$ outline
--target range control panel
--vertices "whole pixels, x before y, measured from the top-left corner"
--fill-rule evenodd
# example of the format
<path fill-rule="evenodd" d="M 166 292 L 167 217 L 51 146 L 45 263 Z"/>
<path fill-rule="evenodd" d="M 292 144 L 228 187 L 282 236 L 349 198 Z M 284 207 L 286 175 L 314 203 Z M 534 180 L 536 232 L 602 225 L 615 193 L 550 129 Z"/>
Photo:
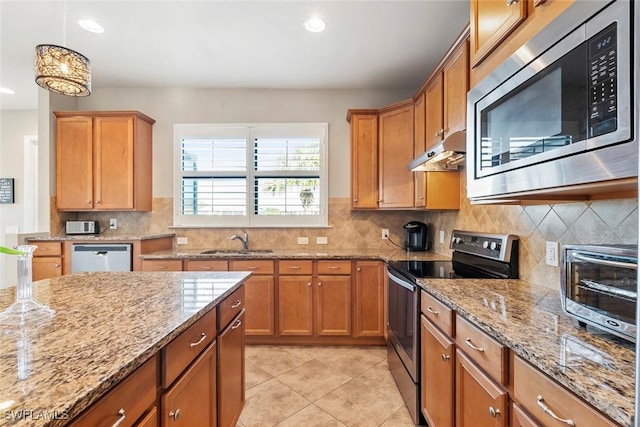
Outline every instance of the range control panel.
<path fill-rule="evenodd" d="M 450 248 L 457 251 L 468 253 L 506 262 L 510 262 L 513 244 L 518 240 L 518 236 L 509 234 L 505 235 L 470 232 L 466 231 L 454 230 L 452 233 Z"/>

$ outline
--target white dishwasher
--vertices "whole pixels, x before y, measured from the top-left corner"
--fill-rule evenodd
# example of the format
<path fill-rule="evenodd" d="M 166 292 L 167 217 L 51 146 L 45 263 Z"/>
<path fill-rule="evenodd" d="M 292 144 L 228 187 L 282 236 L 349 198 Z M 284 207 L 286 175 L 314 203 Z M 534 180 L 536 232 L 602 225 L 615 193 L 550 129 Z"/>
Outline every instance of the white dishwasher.
<path fill-rule="evenodd" d="M 131 271 L 132 267 L 132 257 L 131 244 L 72 244 L 71 267 L 71 272 L 114 272 Z"/>

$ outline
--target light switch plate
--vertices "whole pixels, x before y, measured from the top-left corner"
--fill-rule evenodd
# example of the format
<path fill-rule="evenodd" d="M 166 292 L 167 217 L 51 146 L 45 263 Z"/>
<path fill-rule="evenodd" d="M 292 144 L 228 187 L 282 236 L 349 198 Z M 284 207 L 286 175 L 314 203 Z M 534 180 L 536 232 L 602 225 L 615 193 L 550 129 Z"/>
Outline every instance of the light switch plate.
<path fill-rule="evenodd" d="M 443 244 L 445 240 L 445 232 L 444 230 L 440 230 L 439 235 L 439 240 L 440 244 Z"/>
<path fill-rule="evenodd" d="M 188 244 L 188 237 L 177 237 L 176 240 L 176 244 L 180 245 L 184 245 Z"/>
<path fill-rule="evenodd" d="M 298 237 L 297 242 L 298 240 L 298 244 L 302 244 L 304 245 L 309 244 L 309 238 L 307 237 Z"/>
<path fill-rule="evenodd" d="M 329 244 L 328 243 L 328 238 L 325 236 L 321 236 L 323 237 L 317 237 L 316 240 L 316 244 L 323 245 Z"/>

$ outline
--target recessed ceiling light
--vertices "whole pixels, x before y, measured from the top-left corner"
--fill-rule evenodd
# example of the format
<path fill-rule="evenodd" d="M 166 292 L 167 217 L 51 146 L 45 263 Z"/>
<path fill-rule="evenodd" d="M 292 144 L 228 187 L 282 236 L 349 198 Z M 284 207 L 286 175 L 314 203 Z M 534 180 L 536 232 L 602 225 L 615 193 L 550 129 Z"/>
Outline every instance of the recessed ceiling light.
<path fill-rule="evenodd" d="M 3 94 L 14 94 L 16 93 L 12 90 L 8 88 L 0 87 L 0 93 Z"/>
<path fill-rule="evenodd" d="M 304 26 L 308 31 L 313 32 L 321 32 L 325 30 L 326 26 L 326 25 L 325 21 L 320 18 L 316 17 L 313 17 L 304 22 Z"/>
<path fill-rule="evenodd" d="M 100 24 L 95 21 L 88 19 L 80 19 L 82 20 L 78 20 L 78 24 L 84 29 L 90 32 L 95 33 L 103 33 L 104 29 Z"/>

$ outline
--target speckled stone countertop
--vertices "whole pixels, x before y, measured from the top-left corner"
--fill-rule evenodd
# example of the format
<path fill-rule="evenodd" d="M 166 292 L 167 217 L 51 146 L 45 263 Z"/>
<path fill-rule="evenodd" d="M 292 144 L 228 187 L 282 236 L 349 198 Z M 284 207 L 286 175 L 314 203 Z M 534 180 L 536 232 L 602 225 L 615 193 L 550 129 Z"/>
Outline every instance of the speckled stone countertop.
<path fill-rule="evenodd" d="M 260 250 L 245 252 L 241 250 L 221 250 L 216 253 L 204 254 L 205 249 L 193 249 L 189 250 L 171 250 L 154 252 L 140 255 L 141 259 L 201 259 L 228 258 L 259 259 L 376 259 L 385 261 L 396 260 L 447 260 L 451 258 L 444 255 L 431 252 L 408 252 L 398 249 L 329 249 L 325 251 L 275 250 L 267 252 Z"/>
<path fill-rule="evenodd" d="M 176 235 L 172 233 L 165 234 L 146 235 L 108 234 L 103 234 L 95 235 L 91 234 L 73 235 L 49 236 L 40 237 L 36 236 L 25 239 L 28 241 L 59 241 L 80 240 L 84 241 L 93 240 L 99 241 L 122 240 L 139 241 L 170 237 L 174 237 Z"/>
<path fill-rule="evenodd" d="M 134 370 L 231 293 L 251 273 L 241 272 L 199 273 L 190 272 L 160 273 L 129 272 L 125 273 L 80 273 L 34 283 L 34 299 L 55 309 L 56 313 L 53 318 L 37 325 L 29 325 L 22 328 L 0 325 L 0 410 L 0 426 L 57 426 L 62 425 L 93 403 L 116 383 Z M 15 288 L 0 289 L 0 311 L 14 301 Z M 33 411 L 32 415 L 20 421 L 15 419 L 16 411 Z M 39 412 L 59 415 L 57 420 L 53 420 Z"/>
<path fill-rule="evenodd" d="M 562 310 L 559 291 L 533 285 L 521 280 L 425 279 L 420 281 L 421 287 L 452 308 L 463 317 L 469 320 L 524 359 L 578 395 L 615 421 L 625 426 L 633 426 L 635 386 L 635 352 L 632 344 L 606 333 L 579 328 Z"/>

